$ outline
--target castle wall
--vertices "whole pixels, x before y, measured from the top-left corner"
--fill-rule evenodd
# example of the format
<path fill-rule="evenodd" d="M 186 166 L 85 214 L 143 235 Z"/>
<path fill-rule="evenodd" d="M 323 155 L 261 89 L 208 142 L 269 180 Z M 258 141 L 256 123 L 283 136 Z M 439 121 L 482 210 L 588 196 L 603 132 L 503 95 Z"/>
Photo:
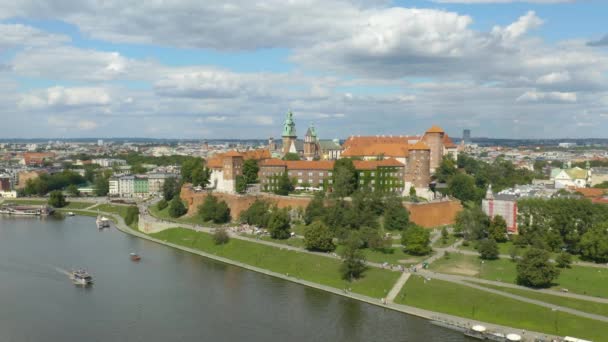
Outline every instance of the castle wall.
<path fill-rule="evenodd" d="M 404 203 L 404 207 L 408 209 L 410 213 L 410 220 L 415 223 L 423 227 L 430 228 L 445 225 L 453 224 L 457 213 L 463 209 L 458 201 L 443 201 L 439 202 L 414 204 L 412 203 Z M 305 209 L 313 197 L 301 197 L 281 196 L 262 193 L 258 195 L 244 195 L 221 193 L 214 192 L 213 195 L 227 203 L 231 210 L 231 215 L 233 219 L 238 218 L 241 212 L 247 209 L 257 198 L 262 199 L 276 205 L 280 208 L 284 208 L 288 207 Z M 195 215 L 198 207 L 203 203 L 205 197 L 212 193 L 207 191 L 195 192 L 186 186 L 181 189 L 181 198 L 188 203 L 188 216 Z"/>

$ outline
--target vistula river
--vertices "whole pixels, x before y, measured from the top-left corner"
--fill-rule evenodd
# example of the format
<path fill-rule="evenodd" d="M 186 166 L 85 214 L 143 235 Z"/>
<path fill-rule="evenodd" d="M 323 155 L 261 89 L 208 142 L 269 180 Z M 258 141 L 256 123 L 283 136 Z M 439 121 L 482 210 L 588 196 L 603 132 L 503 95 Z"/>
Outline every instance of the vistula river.
<path fill-rule="evenodd" d="M 113 228 L 98 232 L 92 218 L 78 217 L 54 219 L 0 217 L 0 341 L 245 341 L 249 342 L 286 341 L 466 341 L 461 334 L 433 326 L 424 320 L 214 261 L 127 235 Z M 95 284 L 88 288 L 75 287 L 62 270 L 84 267 L 93 275 Z M 129 261 L 129 253 L 134 251 L 142 255 L 140 263 Z"/>

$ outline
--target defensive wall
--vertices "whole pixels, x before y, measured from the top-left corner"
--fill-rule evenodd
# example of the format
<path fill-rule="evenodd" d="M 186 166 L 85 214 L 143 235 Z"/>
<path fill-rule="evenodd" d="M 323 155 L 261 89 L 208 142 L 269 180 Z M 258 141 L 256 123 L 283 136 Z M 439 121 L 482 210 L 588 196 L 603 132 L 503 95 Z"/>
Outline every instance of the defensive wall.
<path fill-rule="evenodd" d="M 457 213 L 462 210 L 461 204 L 457 201 L 438 201 L 440 202 L 422 203 L 404 203 L 404 207 L 408 209 L 410 213 L 410 220 L 419 225 L 428 228 L 453 224 Z M 214 192 L 212 193 L 220 200 L 225 201 L 231 210 L 231 216 L 234 218 L 239 217 L 240 213 L 248 208 L 257 199 L 263 199 L 281 208 L 287 207 L 304 209 L 312 199 L 311 197 L 277 196 L 279 195 L 264 193 L 257 195 L 242 195 Z M 203 202 L 204 198 L 212 192 L 206 191 L 195 191 L 185 185 L 181 190 L 181 198 L 187 202 L 188 210 L 188 215 L 192 215 L 196 214 L 197 209 Z"/>

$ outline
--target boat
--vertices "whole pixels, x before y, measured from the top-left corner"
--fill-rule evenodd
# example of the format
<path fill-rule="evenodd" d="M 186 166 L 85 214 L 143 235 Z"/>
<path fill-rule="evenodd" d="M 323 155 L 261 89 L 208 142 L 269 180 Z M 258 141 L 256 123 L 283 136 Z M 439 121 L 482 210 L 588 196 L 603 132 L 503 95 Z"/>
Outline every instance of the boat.
<path fill-rule="evenodd" d="M 66 214 L 69 216 L 75 216 L 74 212 L 71 212 L 71 211 Z"/>
<path fill-rule="evenodd" d="M 75 285 L 81 285 L 85 286 L 90 285 L 93 283 L 92 277 L 86 270 L 82 269 L 77 269 L 79 270 L 73 271 L 71 272 L 70 277 Z"/>
<path fill-rule="evenodd" d="M 110 222 L 108 218 L 102 216 L 98 216 L 96 222 L 97 228 L 100 229 L 105 228 L 109 228 L 110 226 Z"/>
<path fill-rule="evenodd" d="M 130 259 L 133 261 L 140 261 L 141 259 L 141 258 L 138 254 L 134 253 L 130 253 Z"/>

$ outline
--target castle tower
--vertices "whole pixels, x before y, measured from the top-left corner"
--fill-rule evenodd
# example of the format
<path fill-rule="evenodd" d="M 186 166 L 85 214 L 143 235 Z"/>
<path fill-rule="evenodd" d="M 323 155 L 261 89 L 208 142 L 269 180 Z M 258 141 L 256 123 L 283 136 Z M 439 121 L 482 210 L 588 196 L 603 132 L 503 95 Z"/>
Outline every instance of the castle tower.
<path fill-rule="evenodd" d="M 268 146 L 269 150 L 271 153 L 276 150 L 276 144 L 273 137 L 270 137 L 268 140 Z"/>
<path fill-rule="evenodd" d="M 431 173 L 434 173 L 441 163 L 443 156 L 443 140 L 445 133 L 440 127 L 436 126 L 432 126 L 429 130 L 426 131 L 422 139 L 422 140 L 430 149 L 430 169 Z"/>
<path fill-rule="evenodd" d="M 295 148 L 295 142 L 297 137 L 296 132 L 295 123 L 293 119 L 293 112 L 289 111 L 285 120 L 283 130 L 282 136 L 283 142 L 283 154 L 286 154 L 290 152 L 296 152 L 291 150 L 293 145 L 294 150 Z"/>
<path fill-rule="evenodd" d="M 236 178 L 242 175 L 243 157 L 241 154 L 235 151 L 231 151 L 224 154 L 222 162 L 223 180 L 223 190 L 227 192 L 236 192 Z"/>
<path fill-rule="evenodd" d="M 312 160 L 319 156 L 318 141 L 316 132 L 314 126 L 311 124 L 306 133 L 304 141 L 304 158 L 307 160 Z"/>
<path fill-rule="evenodd" d="M 420 141 L 409 147 L 409 151 L 407 159 L 406 170 L 406 176 L 405 178 L 406 182 L 410 182 L 415 188 L 428 188 L 430 181 L 430 173 L 429 169 L 431 156 L 431 149 L 424 142 Z"/>

